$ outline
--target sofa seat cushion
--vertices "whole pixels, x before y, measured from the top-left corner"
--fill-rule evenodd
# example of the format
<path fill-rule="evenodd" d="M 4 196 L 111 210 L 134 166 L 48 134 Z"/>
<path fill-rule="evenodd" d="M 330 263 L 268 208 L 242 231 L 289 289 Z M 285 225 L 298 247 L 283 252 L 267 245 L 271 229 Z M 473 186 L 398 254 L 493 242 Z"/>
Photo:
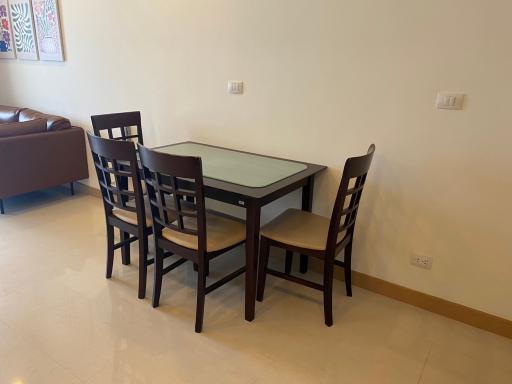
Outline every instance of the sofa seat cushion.
<path fill-rule="evenodd" d="M 57 131 L 71 128 L 71 124 L 69 120 L 60 116 L 52 115 L 45 114 L 31 109 L 22 109 L 19 114 L 19 121 L 22 122 L 33 120 L 40 118 L 47 119 L 47 131 Z"/>
<path fill-rule="evenodd" d="M 9 137 L 25 135 L 29 134 L 42 133 L 47 131 L 47 123 L 46 119 L 39 118 L 41 119 L 30 120 L 32 121 L 6 123 L 0 124 L 0 138 L 5 137 Z"/>
<path fill-rule="evenodd" d="M 0 123 L 6 123 L 17 122 L 19 117 L 19 115 L 21 108 L 16 107 L 2 106 L 0 104 Z"/>

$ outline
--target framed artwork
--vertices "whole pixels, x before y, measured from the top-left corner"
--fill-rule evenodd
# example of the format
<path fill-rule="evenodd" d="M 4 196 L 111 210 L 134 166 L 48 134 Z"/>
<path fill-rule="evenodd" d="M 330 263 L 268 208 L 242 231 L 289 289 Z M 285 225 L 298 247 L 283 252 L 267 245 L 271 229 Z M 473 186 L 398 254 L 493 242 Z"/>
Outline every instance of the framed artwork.
<path fill-rule="evenodd" d="M 39 55 L 40 60 L 59 61 L 64 61 L 59 14 L 57 0 L 32 0 L 32 5 L 35 28 L 36 32 Z"/>
<path fill-rule="evenodd" d="M 14 44 L 18 58 L 29 60 L 38 60 L 38 55 L 31 6 L 30 0 L 9 0 L 9 6 L 14 38 Z"/>
<path fill-rule="evenodd" d="M 10 14 L 7 0 L 0 0 L 0 58 L 15 58 L 15 51 L 13 43 L 13 38 L 10 18 L 9 15 Z"/>

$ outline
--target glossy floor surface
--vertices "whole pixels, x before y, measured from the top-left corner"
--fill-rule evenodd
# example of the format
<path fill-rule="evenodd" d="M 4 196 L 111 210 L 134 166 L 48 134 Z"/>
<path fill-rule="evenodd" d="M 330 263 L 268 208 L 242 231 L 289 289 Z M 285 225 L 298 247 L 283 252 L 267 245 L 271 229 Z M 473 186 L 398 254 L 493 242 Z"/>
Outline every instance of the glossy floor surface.
<path fill-rule="evenodd" d="M 152 289 L 151 266 L 147 299 L 137 300 L 137 282 L 136 249 L 132 251 L 132 266 L 122 266 L 117 253 L 112 280 L 105 280 L 105 231 L 102 207 L 99 199 L 84 195 L 69 197 L 63 189 L 35 193 L 7 200 L 7 214 L 0 217 L 0 384 L 90 383 L 412 383 L 512 383 L 512 341 L 355 287 L 354 298 L 346 298 L 342 283 L 335 282 L 334 327 L 324 327 L 321 293 L 269 277 L 265 302 L 257 304 L 256 320 L 250 324 L 243 320 L 243 276 L 207 297 L 204 333 L 194 334 L 195 292 L 196 277 L 189 263 L 164 277 L 161 307 L 153 310 L 149 299 Z M 241 264 L 240 251 L 212 263 L 212 276 L 216 277 Z"/>

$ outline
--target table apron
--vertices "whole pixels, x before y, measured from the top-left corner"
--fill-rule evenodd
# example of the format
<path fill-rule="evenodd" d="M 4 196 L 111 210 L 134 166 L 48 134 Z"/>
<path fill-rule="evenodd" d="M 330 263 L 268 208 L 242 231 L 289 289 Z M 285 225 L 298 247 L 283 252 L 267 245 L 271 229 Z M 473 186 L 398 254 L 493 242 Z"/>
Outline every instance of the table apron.
<path fill-rule="evenodd" d="M 290 193 L 307 185 L 310 177 L 315 177 L 314 176 L 309 176 L 299 180 L 280 189 L 260 199 L 259 198 L 260 206 L 264 206 Z"/>
<path fill-rule="evenodd" d="M 224 190 L 206 186 L 204 188 L 204 193 L 205 197 L 214 200 L 241 207 L 246 209 L 249 198 L 246 196 Z"/>
<path fill-rule="evenodd" d="M 218 201 L 244 208 L 247 208 L 248 204 L 251 202 L 261 207 L 266 205 L 290 193 L 307 185 L 310 178 L 314 178 L 314 175 L 310 176 L 307 176 L 281 188 L 265 196 L 259 198 L 245 195 L 205 185 L 204 188 L 204 193 L 205 197 Z M 190 188 L 191 184 L 185 180 L 180 180 L 178 184 L 180 188 Z"/>

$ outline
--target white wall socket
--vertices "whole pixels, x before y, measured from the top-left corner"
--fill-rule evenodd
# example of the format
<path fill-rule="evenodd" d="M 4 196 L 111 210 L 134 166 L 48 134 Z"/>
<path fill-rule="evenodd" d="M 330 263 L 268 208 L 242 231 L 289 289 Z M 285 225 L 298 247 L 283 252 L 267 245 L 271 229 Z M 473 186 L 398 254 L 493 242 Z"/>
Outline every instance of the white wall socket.
<path fill-rule="evenodd" d="M 243 94 L 244 90 L 244 83 L 241 81 L 228 81 L 228 92 L 231 94 Z"/>
<path fill-rule="evenodd" d="M 430 270 L 432 267 L 433 262 L 433 258 L 430 256 L 423 255 L 417 254 L 412 254 L 410 258 L 410 264 L 417 267 Z"/>

